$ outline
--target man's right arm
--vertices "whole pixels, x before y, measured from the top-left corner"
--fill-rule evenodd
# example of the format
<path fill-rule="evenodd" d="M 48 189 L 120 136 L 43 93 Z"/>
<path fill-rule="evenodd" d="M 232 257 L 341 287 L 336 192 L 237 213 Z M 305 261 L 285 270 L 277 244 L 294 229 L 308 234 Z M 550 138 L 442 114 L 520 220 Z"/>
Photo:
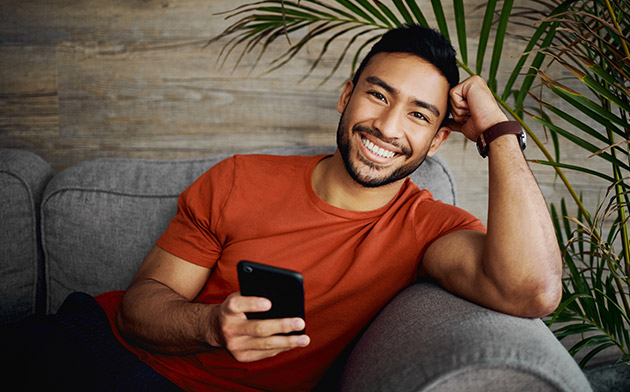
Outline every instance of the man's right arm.
<path fill-rule="evenodd" d="M 226 347 L 238 361 L 253 361 L 273 356 L 287 350 L 308 345 L 309 339 L 306 335 L 296 336 L 277 336 L 276 334 L 302 330 L 305 322 L 300 319 L 258 320 L 248 320 L 244 312 L 258 312 L 268 310 L 272 304 L 264 298 L 244 297 L 237 293 L 230 294 L 222 304 L 205 304 L 193 302 L 210 276 L 211 270 L 186 261 L 155 246 L 142 263 L 131 285 L 124 295 L 117 320 L 117 325 L 121 335 L 134 344 L 155 352 L 174 354 L 186 354 L 210 350 L 214 347 Z"/>

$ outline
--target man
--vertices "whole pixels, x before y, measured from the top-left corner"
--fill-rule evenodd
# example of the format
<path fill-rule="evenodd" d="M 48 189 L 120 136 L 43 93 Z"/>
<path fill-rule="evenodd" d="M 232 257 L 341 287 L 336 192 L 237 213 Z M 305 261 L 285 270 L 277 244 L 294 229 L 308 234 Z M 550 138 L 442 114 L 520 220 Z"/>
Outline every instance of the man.
<path fill-rule="evenodd" d="M 475 76 L 459 83 L 453 48 L 437 32 L 417 26 L 390 31 L 374 46 L 351 81 L 347 82 L 336 106 L 341 114 L 337 135 L 338 149 L 333 156 L 301 157 L 236 156 L 217 164 L 180 195 L 178 214 L 146 258 L 126 293 L 106 293 L 96 298 L 106 312 L 121 343 L 162 376 L 185 390 L 311 390 L 334 360 L 369 321 L 399 291 L 423 275 L 433 278 L 451 292 L 498 311 L 525 317 L 539 317 L 553 311 L 560 298 L 561 258 L 544 200 L 522 154 L 522 145 L 482 79 Z M 479 221 L 458 208 L 434 201 L 429 192 L 420 190 L 406 178 L 429 156 L 434 155 L 453 130 L 475 141 L 485 136 L 490 178 L 487 233 Z M 248 320 L 244 312 L 262 312 L 272 305 L 267 299 L 239 295 L 235 264 L 243 258 L 300 271 L 305 279 L 306 315 L 304 319 Z M 306 328 L 306 335 L 283 335 Z"/>

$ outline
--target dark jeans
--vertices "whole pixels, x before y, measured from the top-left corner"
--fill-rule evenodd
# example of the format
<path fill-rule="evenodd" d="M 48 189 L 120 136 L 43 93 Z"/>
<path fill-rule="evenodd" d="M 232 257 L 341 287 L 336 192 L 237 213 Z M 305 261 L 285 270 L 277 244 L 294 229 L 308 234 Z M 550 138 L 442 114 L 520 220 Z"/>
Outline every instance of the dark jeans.
<path fill-rule="evenodd" d="M 0 375 L 5 386 L 17 385 L 16 390 L 31 391 L 48 390 L 71 391 L 181 391 L 176 385 L 156 372 L 118 342 L 111 329 L 106 314 L 91 296 L 83 293 L 72 293 L 66 300 L 57 314 L 45 316 L 33 316 L 17 323 L 0 327 Z"/>

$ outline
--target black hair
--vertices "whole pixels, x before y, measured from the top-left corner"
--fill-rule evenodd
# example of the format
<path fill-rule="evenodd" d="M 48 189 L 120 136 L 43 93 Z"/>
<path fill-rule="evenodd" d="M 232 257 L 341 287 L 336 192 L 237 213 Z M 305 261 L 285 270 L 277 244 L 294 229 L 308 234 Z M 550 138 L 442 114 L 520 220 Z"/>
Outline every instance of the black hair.
<path fill-rule="evenodd" d="M 456 60 L 456 51 L 446 38 L 439 31 L 426 27 L 418 25 L 406 25 L 387 31 L 373 46 L 370 51 L 363 60 L 354 75 L 352 81 L 355 87 L 361 74 L 373 56 L 379 53 L 408 53 L 419 57 L 433 65 L 438 69 L 447 80 L 451 89 L 459 83 L 459 72 Z M 449 116 L 450 110 L 450 103 L 443 123 L 445 123 Z"/>

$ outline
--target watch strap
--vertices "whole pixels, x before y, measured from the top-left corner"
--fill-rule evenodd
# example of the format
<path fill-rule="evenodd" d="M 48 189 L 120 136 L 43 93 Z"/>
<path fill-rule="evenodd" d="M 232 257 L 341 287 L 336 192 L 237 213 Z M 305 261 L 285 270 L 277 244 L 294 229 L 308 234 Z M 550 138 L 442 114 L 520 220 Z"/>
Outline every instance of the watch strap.
<path fill-rule="evenodd" d="M 492 126 L 482 133 L 477 141 L 477 145 L 480 155 L 485 158 L 487 156 L 489 148 L 489 144 L 497 138 L 507 134 L 512 134 L 520 136 L 524 135 L 521 125 L 518 121 L 503 121 L 505 122 L 500 122 Z M 522 150 L 524 147 L 522 144 Z"/>

